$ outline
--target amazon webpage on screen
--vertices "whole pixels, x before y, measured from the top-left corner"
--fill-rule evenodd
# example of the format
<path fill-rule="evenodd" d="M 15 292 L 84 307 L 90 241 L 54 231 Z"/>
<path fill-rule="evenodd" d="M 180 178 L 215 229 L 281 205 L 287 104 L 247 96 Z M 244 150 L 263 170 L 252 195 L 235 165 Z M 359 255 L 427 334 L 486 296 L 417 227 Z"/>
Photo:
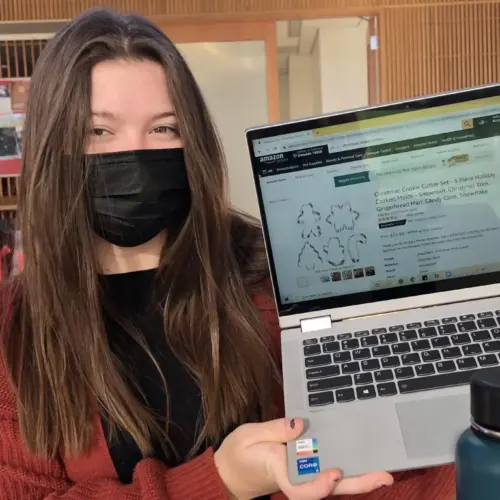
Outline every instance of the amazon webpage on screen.
<path fill-rule="evenodd" d="M 260 184 L 275 269 L 282 303 L 295 302 L 484 273 L 500 270 L 500 98 L 490 98 L 470 102 L 417 111 L 254 141 L 254 151 L 260 166 Z"/>

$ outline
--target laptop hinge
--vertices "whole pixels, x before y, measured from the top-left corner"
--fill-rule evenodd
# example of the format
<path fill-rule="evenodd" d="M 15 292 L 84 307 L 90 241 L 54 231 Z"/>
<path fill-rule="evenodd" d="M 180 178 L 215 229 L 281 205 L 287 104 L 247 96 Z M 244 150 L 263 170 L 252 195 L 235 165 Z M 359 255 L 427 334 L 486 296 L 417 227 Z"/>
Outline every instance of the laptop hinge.
<path fill-rule="evenodd" d="M 305 319 L 301 320 L 300 322 L 302 333 L 306 333 L 329 329 L 332 327 L 332 320 L 329 315 L 315 318 Z"/>

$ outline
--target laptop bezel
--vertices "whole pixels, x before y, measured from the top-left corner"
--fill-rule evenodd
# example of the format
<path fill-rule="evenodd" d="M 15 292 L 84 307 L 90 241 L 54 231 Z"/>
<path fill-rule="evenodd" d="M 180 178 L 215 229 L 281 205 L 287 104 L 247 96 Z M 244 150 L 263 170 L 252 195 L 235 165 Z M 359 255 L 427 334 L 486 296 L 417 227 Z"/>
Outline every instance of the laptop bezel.
<path fill-rule="evenodd" d="M 476 299 L 500 295 L 500 272 L 463 277 L 367 292 L 352 295 L 365 295 L 367 300 L 352 304 L 351 295 L 336 296 L 287 304 L 281 302 L 277 278 L 258 173 L 259 164 L 253 150 L 253 141 L 286 134 L 343 124 L 402 113 L 461 103 L 474 100 L 500 96 L 500 84 L 489 85 L 400 101 L 381 105 L 371 106 L 319 116 L 249 128 L 246 134 L 262 223 L 262 227 L 275 299 L 282 328 L 298 326 L 303 319 L 314 318 L 323 315 L 329 315 L 333 321 L 344 319 L 449 303 Z"/>

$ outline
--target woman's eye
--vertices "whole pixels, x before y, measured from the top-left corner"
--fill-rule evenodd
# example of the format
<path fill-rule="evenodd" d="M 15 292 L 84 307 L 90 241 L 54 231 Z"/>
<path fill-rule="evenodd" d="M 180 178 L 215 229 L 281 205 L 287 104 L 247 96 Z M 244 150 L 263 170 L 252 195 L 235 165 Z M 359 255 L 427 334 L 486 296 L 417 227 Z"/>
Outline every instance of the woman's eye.
<path fill-rule="evenodd" d="M 92 129 L 91 130 L 91 135 L 96 136 L 102 136 L 107 134 L 108 132 L 105 130 L 101 128 L 94 128 Z"/>
<path fill-rule="evenodd" d="M 177 130 L 172 126 L 157 126 L 159 127 L 155 127 L 153 131 L 154 133 L 163 134 L 172 134 L 176 135 L 177 134 Z"/>

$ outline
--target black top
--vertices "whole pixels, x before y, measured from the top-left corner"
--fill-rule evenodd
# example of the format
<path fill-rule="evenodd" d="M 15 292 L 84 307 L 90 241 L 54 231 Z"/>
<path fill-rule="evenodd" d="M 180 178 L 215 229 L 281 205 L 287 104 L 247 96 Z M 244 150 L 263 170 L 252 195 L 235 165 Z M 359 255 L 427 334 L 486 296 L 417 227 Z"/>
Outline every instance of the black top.
<path fill-rule="evenodd" d="M 154 280 L 156 269 L 115 275 L 102 275 L 101 280 L 104 287 L 106 299 L 111 301 L 121 318 L 133 323 L 143 336 L 162 371 L 168 387 L 170 407 L 169 424 L 169 438 L 177 454 L 171 450 L 166 454 L 159 443 L 153 443 L 154 453 L 152 457 L 160 460 L 171 467 L 181 464 L 194 444 L 198 420 L 202 416 L 200 389 L 193 379 L 167 347 L 165 339 L 162 311 L 154 297 Z M 108 313 L 104 312 L 105 326 L 111 349 L 123 365 L 125 374 L 129 375 L 139 387 L 143 395 L 136 389 L 136 394 L 140 401 L 162 419 L 167 416 L 166 400 L 161 378 L 155 366 L 144 351 Z M 143 458 L 138 447 L 128 434 L 121 432 L 112 440 L 104 414 L 102 422 L 110 453 L 120 481 L 124 483 L 131 483 L 135 465 Z M 206 447 L 199 450 L 199 454 L 205 451 Z"/>
<path fill-rule="evenodd" d="M 163 373 L 168 388 L 170 412 L 169 419 L 169 439 L 176 453 L 171 450 L 166 454 L 159 442 L 153 443 L 154 453 L 151 457 L 160 460 L 171 468 L 184 463 L 195 441 L 196 431 L 202 423 L 201 394 L 198 385 L 169 349 L 165 340 L 163 317 L 159 300 L 155 298 L 154 283 L 156 270 L 148 270 L 121 274 L 101 276 L 101 283 L 105 291 L 105 298 L 113 307 L 113 312 L 134 325 L 142 334 Z M 128 333 L 104 310 L 104 322 L 111 350 L 123 365 L 124 373 L 131 378 L 137 398 L 157 415 L 159 420 L 164 424 L 167 413 L 165 393 L 160 375 L 148 355 L 133 341 Z M 101 419 L 110 454 L 121 483 L 131 483 L 134 469 L 138 462 L 143 458 L 139 449 L 128 433 L 121 430 L 115 438 L 111 438 L 105 414 Z M 198 454 L 203 453 L 209 445 L 207 444 L 198 450 Z M 266 495 L 259 500 L 270 500 L 270 496 Z"/>

